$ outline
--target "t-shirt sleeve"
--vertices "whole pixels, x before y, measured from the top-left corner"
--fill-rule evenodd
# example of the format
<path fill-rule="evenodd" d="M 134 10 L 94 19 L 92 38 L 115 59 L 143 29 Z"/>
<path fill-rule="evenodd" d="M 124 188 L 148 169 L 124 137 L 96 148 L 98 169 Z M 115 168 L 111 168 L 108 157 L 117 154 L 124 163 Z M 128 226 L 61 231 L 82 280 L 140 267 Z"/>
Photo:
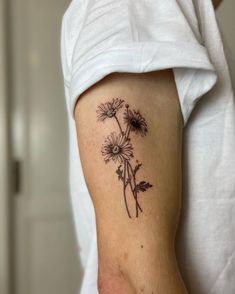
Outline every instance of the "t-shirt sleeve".
<path fill-rule="evenodd" d="M 75 105 L 81 94 L 90 87 L 110 73 L 119 72 L 141 73 L 172 68 L 173 71 L 185 125 L 195 106 L 196 102 L 214 86 L 217 80 L 217 75 L 214 67 L 210 60 L 207 48 L 204 45 L 200 34 L 198 20 L 193 9 L 187 17 L 176 0 L 163 0 L 134 1 L 130 0 L 110 1 L 106 0 L 100 1 L 83 1 L 81 6 L 73 4 L 64 16 L 62 27 L 62 57 L 65 80 L 69 94 L 69 111 L 73 119 Z"/>

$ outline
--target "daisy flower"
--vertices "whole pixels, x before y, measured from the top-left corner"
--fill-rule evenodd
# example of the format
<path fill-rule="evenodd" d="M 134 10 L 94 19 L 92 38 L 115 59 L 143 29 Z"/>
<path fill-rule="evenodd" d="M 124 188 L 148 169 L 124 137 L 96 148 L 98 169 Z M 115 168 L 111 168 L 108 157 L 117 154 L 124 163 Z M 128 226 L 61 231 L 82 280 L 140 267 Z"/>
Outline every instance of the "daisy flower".
<path fill-rule="evenodd" d="M 112 159 L 116 164 L 117 160 L 120 163 L 124 162 L 124 160 L 129 160 L 132 156 L 133 158 L 133 148 L 130 142 L 130 139 L 128 139 L 122 134 L 117 134 L 113 131 L 105 140 L 105 142 L 101 150 L 103 156 L 106 163 L 110 160 Z"/>
<path fill-rule="evenodd" d="M 96 110 L 97 116 L 99 121 L 104 121 L 105 119 L 114 117 L 119 109 L 122 108 L 124 100 L 122 100 L 118 98 L 113 98 L 112 101 L 104 103 L 101 103 L 98 107 L 97 112 Z"/>
<path fill-rule="evenodd" d="M 141 136 L 145 136 L 147 132 L 147 124 L 145 118 L 143 117 L 142 116 L 139 111 L 131 110 L 128 109 L 128 107 L 130 106 L 126 105 L 126 110 L 124 114 L 124 120 L 127 125 L 129 128 L 129 130 L 141 135 Z"/>

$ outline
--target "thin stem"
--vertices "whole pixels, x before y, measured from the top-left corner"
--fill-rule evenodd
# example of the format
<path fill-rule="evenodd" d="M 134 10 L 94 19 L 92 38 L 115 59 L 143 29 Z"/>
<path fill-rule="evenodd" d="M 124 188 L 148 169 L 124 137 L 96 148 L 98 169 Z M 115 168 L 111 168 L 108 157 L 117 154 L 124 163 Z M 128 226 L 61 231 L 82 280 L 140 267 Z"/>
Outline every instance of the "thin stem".
<path fill-rule="evenodd" d="M 130 133 L 131 127 L 131 125 L 128 130 L 127 137 L 128 138 Z"/>
<path fill-rule="evenodd" d="M 131 129 L 131 126 L 129 125 L 127 125 L 125 133 L 125 137 L 128 138 L 129 138 L 129 134 Z"/>
<path fill-rule="evenodd" d="M 138 208 L 142 211 L 142 210 L 136 197 L 137 195 L 135 192 L 135 191 L 132 185 L 131 181 L 130 180 L 130 184 L 133 195 L 136 201 L 136 204 Z M 128 175 L 130 178 L 129 168 L 128 166 Z M 130 166 L 130 164 L 127 165 Z"/>
<path fill-rule="evenodd" d="M 130 131 L 131 127 L 127 122 L 127 124 L 125 132 L 125 137 L 128 138 L 129 136 Z M 127 118 L 129 115 L 129 107 L 128 109 L 129 105 L 126 109 L 127 113 Z"/>
<path fill-rule="evenodd" d="M 114 119 L 115 118 L 118 125 L 121 133 L 123 134 L 123 132 L 119 121 L 116 115 L 114 115 Z"/>
<path fill-rule="evenodd" d="M 130 180 L 130 185 L 132 193 L 135 199 L 136 205 L 136 217 L 138 217 L 138 211 L 139 209 L 142 213 L 142 210 L 139 203 L 137 198 L 137 194 L 136 194 L 132 185 L 131 181 Z M 130 178 L 129 170 L 129 166 L 128 169 L 128 175 Z"/>
<path fill-rule="evenodd" d="M 128 172 L 129 175 L 129 169 L 130 167 L 130 171 L 131 171 L 134 184 L 134 189 L 132 186 L 131 181 L 130 183 L 132 192 L 136 202 L 136 217 L 138 217 L 138 208 L 142 213 L 142 209 L 139 204 L 137 196 L 137 192 L 135 191 L 136 183 L 136 182 L 133 170 L 131 165 L 128 161 L 128 167 L 129 165 Z"/>
<path fill-rule="evenodd" d="M 128 216 L 129 216 L 130 219 L 131 217 L 128 207 L 126 196 L 126 160 L 124 160 L 124 183 L 123 188 L 124 200 Z"/>
<path fill-rule="evenodd" d="M 126 128 L 124 135 L 125 133 L 125 138 L 127 133 L 128 128 L 128 124 L 127 123 Z"/>

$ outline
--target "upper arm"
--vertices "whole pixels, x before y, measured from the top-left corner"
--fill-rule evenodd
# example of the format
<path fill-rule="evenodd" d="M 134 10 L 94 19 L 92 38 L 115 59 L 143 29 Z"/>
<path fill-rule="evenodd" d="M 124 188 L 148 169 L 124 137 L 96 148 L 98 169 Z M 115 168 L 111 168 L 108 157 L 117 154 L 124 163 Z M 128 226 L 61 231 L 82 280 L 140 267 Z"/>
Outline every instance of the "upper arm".
<path fill-rule="evenodd" d="M 76 105 L 75 116 L 80 156 L 86 181 L 94 206 L 96 215 L 98 244 L 100 293 L 138 293 L 156 293 L 157 289 L 170 290 L 169 282 L 174 285 L 175 293 L 183 293 L 174 252 L 174 241 L 180 209 L 181 179 L 182 117 L 172 70 L 161 71 L 138 74 L 126 73 L 115 73 L 108 76 L 90 88 L 81 95 Z M 112 291 L 107 290 L 112 286 Z M 120 288 L 116 292 L 115 287 Z"/>

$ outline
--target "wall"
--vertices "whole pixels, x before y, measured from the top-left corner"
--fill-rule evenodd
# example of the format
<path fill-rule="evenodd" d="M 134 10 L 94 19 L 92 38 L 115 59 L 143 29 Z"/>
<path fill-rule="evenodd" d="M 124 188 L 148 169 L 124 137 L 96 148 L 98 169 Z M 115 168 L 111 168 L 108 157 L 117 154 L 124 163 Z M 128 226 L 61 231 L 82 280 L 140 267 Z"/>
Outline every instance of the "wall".
<path fill-rule="evenodd" d="M 5 31 L 5 4 L 4 0 L 0 0 L 0 294 L 9 294 L 8 282 L 9 266 L 8 251 L 9 247 L 8 240 L 8 202 L 9 198 L 8 191 L 8 149 L 8 119 L 7 115 L 8 103 L 6 95 L 7 90 L 6 87 L 6 67 L 5 44 L 5 38 L 6 40 Z"/>
<path fill-rule="evenodd" d="M 234 86 L 235 84 L 235 32 L 235 22 L 234 17 L 235 5 L 235 1 L 233 0 L 224 0 L 220 7 L 218 8 L 217 15 L 218 22 L 221 28 L 221 32 L 223 36 L 224 42 L 227 47 L 227 58 L 231 73 L 233 84 Z"/>

